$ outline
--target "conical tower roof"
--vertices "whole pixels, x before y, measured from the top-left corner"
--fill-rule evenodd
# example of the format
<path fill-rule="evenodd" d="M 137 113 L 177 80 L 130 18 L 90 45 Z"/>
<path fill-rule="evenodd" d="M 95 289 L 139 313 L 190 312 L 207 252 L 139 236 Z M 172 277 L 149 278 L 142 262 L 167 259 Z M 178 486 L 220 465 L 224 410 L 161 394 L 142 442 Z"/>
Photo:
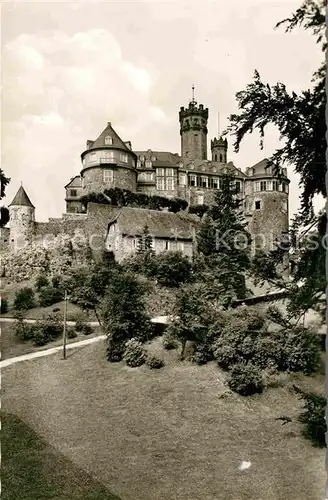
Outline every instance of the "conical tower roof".
<path fill-rule="evenodd" d="M 35 208 L 33 204 L 31 202 L 27 194 L 22 185 L 21 185 L 14 198 L 12 201 L 9 206 L 28 206 L 34 208 Z"/>

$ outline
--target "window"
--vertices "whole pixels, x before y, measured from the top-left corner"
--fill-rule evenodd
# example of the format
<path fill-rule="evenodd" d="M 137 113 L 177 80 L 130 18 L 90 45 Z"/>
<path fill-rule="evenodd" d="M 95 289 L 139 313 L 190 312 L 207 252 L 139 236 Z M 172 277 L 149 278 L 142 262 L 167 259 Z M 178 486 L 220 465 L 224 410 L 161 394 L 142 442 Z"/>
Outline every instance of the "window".
<path fill-rule="evenodd" d="M 170 250 L 170 241 L 166 240 L 165 243 L 165 250 Z"/>
<path fill-rule="evenodd" d="M 189 151 L 186 151 L 185 156 L 188 157 L 189 155 Z"/>
<path fill-rule="evenodd" d="M 189 185 L 192 186 L 196 186 L 196 176 L 194 175 L 190 175 L 189 178 Z"/>
<path fill-rule="evenodd" d="M 215 154 L 214 157 L 214 161 L 217 162 L 217 154 Z"/>
<path fill-rule="evenodd" d="M 215 189 L 217 189 L 219 184 L 218 180 L 219 182 L 218 178 L 214 177 L 212 180 L 212 187 Z"/>
<path fill-rule="evenodd" d="M 272 182 L 273 181 L 269 180 L 265 182 L 267 183 L 266 184 L 267 190 L 271 191 L 273 186 L 272 183 Z"/>
<path fill-rule="evenodd" d="M 124 153 L 121 153 L 120 156 L 120 161 L 126 163 L 128 163 L 128 155 Z"/>
<path fill-rule="evenodd" d="M 153 173 L 151 172 L 146 172 L 145 174 L 144 172 L 144 177 L 146 181 L 151 182 L 153 179 Z"/>
<path fill-rule="evenodd" d="M 184 242 L 177 242 L 177 250 L 183 252 L 184 250 Z"/>
<path fill-rule="evenodd" d="M 167 186 L 166 186 L 168 191 L 172 190 L 170 191 L 174 190 L 174 178 L 172 177 L 170 177 L 166 179 L 167 183 L 166 181 Z"/>
<path fill-rule="evenodd" d="M 272 188 L 274 191 L 278 191 L 279 183 L 278 181 L 274 180 L 272 182 Z"/>
<path fill-rule="evenodd" d="M 140 155 L 140 161 L 143 162 L 144 162 L 145 158 L 145 156 L 144 155 Z"/>
<path fill-rule="evenodd" d="M 201 187 L 206 188 L 208 187 L 208 178 L 203 176 L 201 178 Z"/>
<path fill-rule="evenodd" d="M 108 161 L 114 159 L 114 151 L 102 151 L 101 154 L 102 159 Z"/>
<path fill-rule="evenodd" d="M 198 195 L 197 202 L 198 205 L 203 205 L 204 203 L 204 195 Z"/>
<path fill-rule="evenodd" d="M 139 159 L 137 162 L 137 168 L 141 168 L 141 162 Z"/>
<path fill-rule="evenodd" d="M 186 174 L 181 174 L 180 177 L 180 185 L 182 186 L 186 186 Z"/>
<path fill-rule="evenodd" d="M 242 192 L 241 191 L 241 183 L 240 181 L 236 181 L 235 184 L 237 194 L 238 193 Z"/>
<path fill-rule="evenodd" d="M 288 206 L 287 205 L 287 201 L 283 201 L 282 206 L 283 211 L 287 211 Z"/>
<path fill-rule="evenodd" d="M 158 190 L 164 190 L 165 188 L 164 179 L 162 178 L 158 178 L 156 182 L 157 191 Z"/>
<path fill-rule="evenodd" d="M 113 171 L 111 170 L 103 170 L 103 182 L 108 183 L 113 181 Z"/>
<path fill-rule="evenodd" d="M 75 197 L 77 196 L 77 190 L 75 189 L 71 189 L 70 192 L 70 196 Z"/>
<path fill-rule="evenodd" d="M 285 183 L 283 183 L 282 186 L 283 192 L 288 193 L 288 185 Z"/>
<path fill-rule="evenodd" d="M 174 176 L 174 172 L 172 168 L 168 168 L 170 169 L 166 169 L 166 176 L 171 177 L 169 176 Z"/>
<path fill-rule="evenodd" d="M 255 185 L 255 191 L 258 191 L 256 192 L 260 191 L 260 182 L 256 182 Z"/>
<path fill-rule="evenodd" d="M 89 155 L 89 162 L 94 162 L 97 158 L 97 156 L 95 152 L 91 153 Z"/>
<path fill-rule="evenodd" d="M 260 210 L 261 206 L 261 202 L 259 201 L 255 201 L 255 208 L 256 210 Z"/>
<path fill-rule="evenodd" d="M 113 144 L 113 140 L 111 136 L 106 136 L 105 139 L 105 145 L 111 145 Z"/>
<path fill-rule="evenodd" d="M 161 177 L 164 176 L 165 172 L 163 168 L 159 168 L 158 170 L 157 168 L 157 176 Z"/>
<path fill-rule="evenodd" d="M 203 159 L 206 159 L 206 152 L 203 152 Z"/>
<path fill-rule="evenodd" d="M 224 155 L 220 154 L 220 163 L 224 162 L 223 161 L 223 156 Z"/>
<path fill-rule="evenodd" d="M 84 166 L 86 162 L 85 158 L 83 158 L 82 163 L 83 167 Z"/>
<path fill-rule="evenodd" d="M 260 191 L 266 191 L 267 189 L 267 185 L 266 181 L 261 181 L 260 184 Z"/>
<path fill-rule="evenodd" d="M 152 161 L 150 160 L 146 160 L 145 164 L 146 168 L 152 168 Z"/>
<path fill-rule="evenodd" d="M 152 162 L 156 161 L 156 156 L 154 155 L 151 156 L 151 160 Z"/>
<path fill-rule="evenodd" d="M 197 187 L 202 187 L 201 180 L 201 176 L 197 175 L 196 179 L 196 183 Z"/>

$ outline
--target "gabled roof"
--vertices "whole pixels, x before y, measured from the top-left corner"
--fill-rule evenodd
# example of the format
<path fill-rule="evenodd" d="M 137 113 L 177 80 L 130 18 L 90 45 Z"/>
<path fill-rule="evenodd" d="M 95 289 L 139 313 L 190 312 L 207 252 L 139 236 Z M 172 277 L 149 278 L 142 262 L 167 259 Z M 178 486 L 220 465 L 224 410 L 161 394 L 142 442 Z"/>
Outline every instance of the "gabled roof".
<path fill-rule="evenodd" d="M 178 166 L 178 165 L 181 161 L 181 157 L 176 153 L 167 152 L 159 151 L 153 151 L 149 150 L 147 151 L 135 151 L 135 153 L 139 158 L 142 154 L 145 158 L 145 160 L 150 160 L 153 156 L 157 157 L 155 161 L 153 161 L 153 166 L 155 167 L 168 166 L 166 165 L 174 166 Z"/>
<path fill-rule="evenodd" d="M 172 213 L 172 212 L 126 207 L 119 209 L 110 221 L 108 227 L 115 223 L 118 224 L 120 233 L 127 236 L 142 236 L 146 224 L 148 227 L 149 234 L 156 237 L 181 240 L 185 239 L 192 240 L 193 234 L 199 223 L 199 218 L 195 215 L 184 212 Z"/>
<path fill-rule="evenodd" d="M 183 169 L 187 170 L 190 173 L 201 173 L 205 175 L 211 173 L 216 173 L 216 175 L 224 175 L 225 172 L 242 178 L 246 177 L 245 173 L 244 173 L 231 162 L 227 163 L 228 164 L 215 162 L 208 160 L 200 160 L 194 159 L 196 160 L 188 160 L 188 162 L 185 160 Z"/>
<path fill-rule="evenodd" d="M 14 198 L 12 201 L 9 206 L 28 206 L 34 208 L 35 208 L 33 204 L 31 202 L 27 194 L 22 185 L 21 185 Z"/>
<path fill-rule="evenodd" d="M 110 149 L 114 149 L 118 148 L 123 149 L 131 153 L 131 150 L 126 144 L 119 136 L 112 127 L 110 122 L 108 122 L 107 126 L 94 142 L 93 141 L 92 145 L 90 140 L 90 146 L 89 150 L 105 147 Z M 112 144 L 110 145 L 105 144 L 105 137 L 110 136 L 112 137 Z"/>
<path fill-rule="evenodd" d="M 64 187 L 65 189 L 69 187 L 82 187 L 82 181 L 80 175 L 76 175 L 76 176 L 71 178 L 70 182 L 66 185 Z"/>

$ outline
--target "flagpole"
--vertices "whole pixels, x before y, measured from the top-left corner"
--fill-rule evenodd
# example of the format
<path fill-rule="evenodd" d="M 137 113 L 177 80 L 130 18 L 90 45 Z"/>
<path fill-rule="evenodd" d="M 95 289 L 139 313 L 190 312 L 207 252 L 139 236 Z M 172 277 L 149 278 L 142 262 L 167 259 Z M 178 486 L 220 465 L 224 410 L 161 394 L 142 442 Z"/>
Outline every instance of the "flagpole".
<path fill-rule="evenodd" d="M 67 335 L 67 300 L 68 300 L 67 296 L 67 292 L 65 289 L 65 294 L 64 299 L 65 303 L 64 308 L 64 315 L 63 334 L 63 358 L 65 361 L 66 357 L 66 353 Z"/>

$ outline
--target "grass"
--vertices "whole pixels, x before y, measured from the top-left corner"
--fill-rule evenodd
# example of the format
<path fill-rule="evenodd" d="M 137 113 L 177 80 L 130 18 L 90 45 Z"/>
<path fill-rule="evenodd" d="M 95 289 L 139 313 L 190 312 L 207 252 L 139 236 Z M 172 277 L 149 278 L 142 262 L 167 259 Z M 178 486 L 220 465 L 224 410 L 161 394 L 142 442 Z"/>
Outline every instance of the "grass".
<path fill-rule="evenodd" d="M 20 341 L 15 335 L 13 327 L 13 323 L 6 323 L 2 322 L 0 317 L 1 343 L 1 359 L 6 359 L 50 348 L 58 346 L 62 344 L 63 340 L 60 338 L 54 341 L 50 342 L 44 346 L 38 347 L 34 346 L 32 341 Z M 76 332 L 78 336 L 73 339 L 67 339 L 67 343 L 75 342 L 96 336 L 101 334 L 100 327 L 93 327 L 93 333 L 87 336 L 86 336 L 79 332 Z"/>
<path fill-rule="evenodd" d="M 41 499 L 74 500 L 119 500 L 119 498 L 108 492 L 106 488 L 78 467 L 38 436 L 39 435 L 18 418 L 11 414 L 5 413 L 1 415 L 2 427 L 1 437 L 2 451 L 2 500 L 16 499 L 33 500 Z"/>
<path fill-rule="evenodd" d="M 303 405 L 290 388 L 293 383 L 305 389 L 324 394 L 324 375 L 309 377 L 293 375 L 283 387 L 269 389 L 261 395 L 245 398 L 227 392 L 224 375 L 213 362 L 201 367 L 185 362 L 178 362 L 176 351 L 162 351 L 160 338 L 150 345 L 151 352 L 164 358 L 166 366 L 160 370 L 150 370 L 145 366 L 133 369 L 126 367 L 123 363 L 111 364 L 105 360 L 105 344 L 101 342 L 72 351 L 66 362 L 56 355 L 10 366 L 2 370 L 3 395 L 2 400 L 3 409 L 16 415 L 77 467 L 82 469 L 125 500 L 215 500 L 294 500 L 302 498 L 317 500 L 323 498 L 326 475 L 324 468 L 324 451 L 312 447 L 300 434 L 300 425 L 296 419 Z M 251 462 L 251 467 L 243 473 L 237 469 L 243 460 Z M 283 426 L 276 418 L 287 415 L 293 422 Z"/>

